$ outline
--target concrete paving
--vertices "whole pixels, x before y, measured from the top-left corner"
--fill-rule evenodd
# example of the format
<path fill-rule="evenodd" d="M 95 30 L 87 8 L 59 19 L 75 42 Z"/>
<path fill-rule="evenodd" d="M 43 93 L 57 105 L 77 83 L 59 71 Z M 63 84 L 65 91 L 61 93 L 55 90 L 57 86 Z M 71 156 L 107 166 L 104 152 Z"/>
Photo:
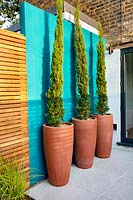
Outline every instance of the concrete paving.
<path fill-rule="evenodd" d="M 36 200 L 133 200 L 133 148 L 130 148 L 113 146 L 111 157 L 108 159 L 101 159 L 95 157 L 93 167 L 90 169 L 79 169 L 73 164 L 71 168 L 71 173 L 69 182 L 66 186 L 60 187 L 55 187 L 49 184 L 48 179 L 38 184 L 31 188 L 28 192 L 29 195 Z"/>

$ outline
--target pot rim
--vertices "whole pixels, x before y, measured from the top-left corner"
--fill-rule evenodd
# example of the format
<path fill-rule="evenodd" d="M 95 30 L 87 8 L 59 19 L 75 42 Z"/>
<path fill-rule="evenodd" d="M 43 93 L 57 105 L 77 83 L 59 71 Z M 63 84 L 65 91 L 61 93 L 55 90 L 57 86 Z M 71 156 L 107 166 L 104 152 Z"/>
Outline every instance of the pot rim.
<path fill-rule="evenodd" d="M 111 113 L 107 113 L 105 114 L 101 115 L 103 114 L 94 114 L 91 116 L 95 115 L 93 116 L 109 116 L 114 114 Z"/>
<path fill-rule="evenodd" d="M 93 117 L 87 117 L 89 118 L 85 120 L 83 119 L 79 119 L 75 117 L 72 118 L 72 120 L 77 121 L 88 121 L 97 120 L 97 118 L 92 116 Z"/>
<path fill-rule="evenodd" d="M 105 115 L 98 114 L 93 115 L 98 119 L 99 118 L 103 119 L 106 118 L 112 118 L 113 120 L 113 115 L 111 114 L 103 114 Z"/>
<path fill-rule="evenodd" d="M 73 126 L 73 123 L 69 122 L 62 122 L 59 124 L 66 124 L 68 126 L 56 126 L 58 127 L 48 125 L 47 123 L 43 124 L 43 127 L 52 128 L 52 129 L 55 128 L 61 128 Z"/>

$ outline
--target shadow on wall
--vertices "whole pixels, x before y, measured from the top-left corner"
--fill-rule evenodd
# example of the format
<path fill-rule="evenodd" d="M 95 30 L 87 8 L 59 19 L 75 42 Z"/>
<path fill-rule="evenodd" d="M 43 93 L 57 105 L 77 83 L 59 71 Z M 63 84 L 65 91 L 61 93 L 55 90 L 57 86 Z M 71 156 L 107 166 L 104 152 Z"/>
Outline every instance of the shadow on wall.
<path fill-rule="evenodd" d="M 94 103 L 94 93 L 93 78 L 93 58 L 92 60 L 93 56 L 93 50 L 92 37 L 92 33 L 90 33 L 90 46 L 88 54 L 90 55 L 89 64 L 89 79 L 90 77 L 89 82 L 89 87 L 90 101 L 90 108 L 91 114 L 93 114 L 95 109 L 94 106 L 95 108 Z"/>
<path fill-rule="evenodd" d="M 44 25 L 45 23 L 44 30 L 44 45 L 42 53 L 42 77 L 41 81 L 42 89 L 41 100 L 29 101 L 29 107 L 30 113 L 29 117 L 30 121 L 29 127 L 33 126 L 32 127 L 32 131 L 37 134 L 35 134 L 30 137 L 30 149 L 32 156 L 32 166 L 36 166 L 38 168 L 34 170 L 31 169 L 31 177 L 33 176 L 35 178 L 31 178 L 31 186 L 32 185 L 42 180 L 47 177 L 47 171 L 44 153 L 43 148 L 43 126 L 42 126 L 46 121 L 46 115 L 45 117 L 46 111 L 46 97 L 45 95 L 49 87 L 50 81 L 50 50 L 49 21 L 49 17 L 47 13 L 45 13 L 44 16 Z M 31 129 L 30 127 L 30 131 L 31 133 Z M 42 176 L 37 176 L 40 175 Z"/>
<path fill-rule="evenodd" d="M 47 104 L 46 93 L 48 90 L 50 83 L 50 40 L 49 36 L 50 38 L 49 29 L 49 23 L 50 25 L 49 20 L 48 13 L 45 13 L 44 16 L 45 27 L 44 34 L 45 32 L 44 39 L 44 47 L 43 52 L 42 69 L 42 102 L 43 102 L 42 106 L 42 110 L 44 113 L 44 119 L 43 123 L 46 122 L 46 115 L 47 107 L 46 109 Z M 46 178 L 47 176 L 47 170 L 46 166 L 45 155 L 44 156 L 44 160 L 45 170 L 46 168 L 45 172 Z M 43 128 L 41 125 L 42 129 L 42 137 L 43 135 Z M 40 141 L 43 141 L 43 137 L 42 140 Z M 43 148 L 43 143 L 42 146 Z"/>
<path fill-rule="evenodd" d="M 45 32 L 44 39 L 44 46 L 43 53 L 42 68 L 42 100 L 46 102 L 46 97 L 45 95 L 48 90 L 50 82 L 50 40 L 49 36 L 50 38 L 49 31 L 49 23 L 50 25 L 49 20 L 48 13 L 45 13 L 44 16 L 45 27 L 44 34 Z M 45 114 L 46 112 L 46 107 L 42 108 L 42 111 L 43 109 Z"/>
<path fill-rule="evenodd" d="M 44 157 L 43 153 L 43 149 L 41 149 L 42 145 L 42 123 L 44 120 L 44 119 L 42 111 L 43 102 L 35 100 L 33 100 L 28 102 L 28 109 L 30 110 L 29 115 L 29 132 L 30 138 L 29 142 L 30 146 L 30 158 L 32 157 L 32 160 L 30 159 L 30 181 L 31 185 L 35 184 L 35 183 L 44 179 L 45 176 L 46 178 L 46 167 L 43 161 L 43 157 Z M 36 162 L 36 159 L 38 159 L 38 162 Z M 39 134 L 34 134 L 37 133 Z M 39 148 L 39 152 L 38 150 Z"/>
<path fill-rule="evenodd" d="M 70 51 L 71 51 L 70 58 L 70 82 L 71 98 L 72 96 L 71 102 L 72 100 L 71 108 L 71 112 L 73 117 L 76 117 L 76 54 L 74 46 L 74 24 L 72 24 L 71 39 L 70 37 L 71 42 Z M 75 158 L 73 153 L 72 160 L 72 163 L 75 163 Z M 74 153 L 74 145 L 73 147 L 73 151 Z"/>
<path fill-rule="evenodd" d="M 72 100 L 71 98 L 72 103 L 71 106 L 71 110 L 72 116 L 76 116 L 76 58 L 74 44 L 74 24 L 72 24 L 71 39 L 70 37 L 71 43 L 70 51 L 71 51 L 70 57 L 71 55 L 70 62 L 70 84 L 71 94 Z"/>

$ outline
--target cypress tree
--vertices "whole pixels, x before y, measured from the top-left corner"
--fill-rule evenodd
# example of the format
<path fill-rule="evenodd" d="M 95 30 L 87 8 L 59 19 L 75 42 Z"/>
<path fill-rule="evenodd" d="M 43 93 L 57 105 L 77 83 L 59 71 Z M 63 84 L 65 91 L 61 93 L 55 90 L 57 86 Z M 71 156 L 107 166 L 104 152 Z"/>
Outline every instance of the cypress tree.
<path fill-rule="evenodd" d="M 75 45 L 76 59 L 76 63 L 77 81 L 78 89 L 77 106 L 77 118 L 82 119 L 86 119 L 89 117 L 90 111 L 89 99 L 88 90 L 89 81 L 87 69 L 87 61 L 85 45 L 84 41 L 84 37 L 83 35 L 81 26 L 79 21 L 80 17 L 80 5 L 78 2 L 77 8 L 75 14 L 75 32 L 74 36 L 75 40 Z"/>
<path fill-rule="evenodd" d="M 98 22 L 99 37 L 99 41 L 97 47 L 98 58 L 97 67 L 97 81 L 96 79 L 97 84 L 97 88 L 98 102 L 96 108 L 96 109 L 98 113 L 103 115 L 104 114 L 109 110 L 108 103 L 107 91 L 106 84 L 106 76 L 105 78 L 106 73 L 105 58 L 104 48 L 103 37 L 102 25 L 99 23 Z"/>
<path fill-rule="evenodd" d="M 62 119 L 63 121 L 64 112 L 62 96 L 62 92 L 63 80 L 62 73 L 63 55 L 63 27 L 62 12 L 62 8 L 63 4 L 62 0 L 56 0 L 57 16 L 57 23 L 55 33 L 55 37 L 53 49 L 52 58 L 51 68 L 50 83 L 50 87 L 46 95 L 47 97 L 47 112 L 46 117 L 47 115 L 47 121 L 50 126 L 59 126 L 59 125 Z"/>

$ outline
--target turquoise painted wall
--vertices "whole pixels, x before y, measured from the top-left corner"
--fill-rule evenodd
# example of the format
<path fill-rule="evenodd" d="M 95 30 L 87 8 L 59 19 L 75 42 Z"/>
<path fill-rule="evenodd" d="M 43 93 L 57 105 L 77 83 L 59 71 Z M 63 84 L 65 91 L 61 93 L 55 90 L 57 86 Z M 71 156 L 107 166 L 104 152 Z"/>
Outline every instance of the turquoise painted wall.
<path fill-rule="evenodd" d="M 53 45 L 54 39 L 54 35 L 56 23 L 56 17 L 53 15 L 48 13 L 25 2 L 22 2 L 20 6 L 21 16 L 21 33 L 26 36 L 26 49 L 27 69 L 28 91 L 28 114 L 29 134 L 30 156 L 30 174 L 31 176 L 35 175 L 36 177 L 33 180 L 31 177 L 31 185 L 45 178 L 47 175 L 44 156 L 43 150 L 42 135 L 42 126 L 45 121 L 45 93 L 49 87 L 50 67 Z M 63 92 L 63 96 L 65 112 L 64 120 L 69 122 L 75 114 L 75 100 L 76 94 L 75 87 L 76 89 L 75 70 L 75 58 L 73 42 L 73 37 L 74 25 L 70 22 L 64 20 L 64 56 L 63 75 L 64 79 Z M 84 29 L 83 28 L 84 39 L 85 37 L 86 48 L 88 63 L 88 74 L 90 77 L 90 85 L 89 90 L 91 97 L 91 107 L 93 113 L 95 108 L 94 108 L 96 97 L 96 68 L 97 56 L 96 45 L 98 40 L 98 36 Z M 44 176 L 36 176 L 38 173 Z"/>

